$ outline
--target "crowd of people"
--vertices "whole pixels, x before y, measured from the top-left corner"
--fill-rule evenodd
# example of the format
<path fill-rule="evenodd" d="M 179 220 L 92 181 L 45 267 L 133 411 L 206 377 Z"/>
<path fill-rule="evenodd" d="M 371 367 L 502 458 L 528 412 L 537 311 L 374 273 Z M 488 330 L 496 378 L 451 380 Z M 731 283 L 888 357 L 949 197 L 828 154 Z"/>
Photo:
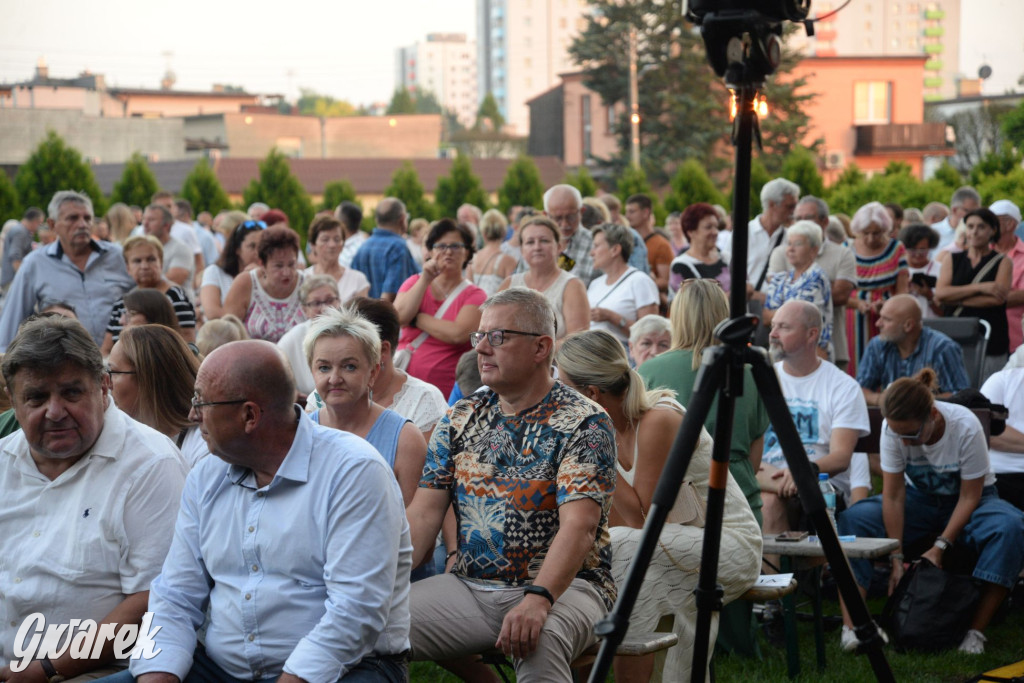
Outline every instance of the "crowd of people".
<path fill-rule="evenodd" d="M 734 232 L 724 208 L 696 202 L 657 227 L 650 197 L 583 197 L 575 187 L 556 184 L 543 195 L 543 210 L 513 206 L 507 214 L 464 204 L 455 217 L 423 222 L 392 196 L 377 202 L 372 233 L 361 231 L 362 208 L 348 201 L 304 226 L 306 247 L 284 213 L 261 204 L 212 216 L 163 191 L 146 207 L 112 206 L 100 230 L 88 196 L 65 190 L 4 228 L 0 258 L 0 350 L 10 407 L 0 420 L 0 665 L 0 681 L 404 681 L 409 660 L 433 660 L 467 681 L 498 680 L 475 656 L 496 648 L 512 660 L 519 680 L 571 680 L 570 664 L 595 641 L 592 625 L 610 610 L 628 570 L 660 476 L 717 325 L 729 317 L 727 294 L 740 286 L 763 323 L 757 342 L 767 347 L 812 468 L 835 484 L 840 532 L 901 539 L 888 564 L 894 586 L 915 548 L 936 565 L 954 543 L 976 552 L 975 576 L 986 589 L 960 650 L 982 653 L 985 629 L 1024 565 L 1024 371 L 1024 261 L 1019 208 L 1003 199 L 984 209 L 972 187 L 957 189 L 948 207 L 929 205 L 930 224 L 918 210 L 871 201 L 848 218 L 781 177 L 762 187 L 762 212 L 749 222 L 747 271 L 740 282 L 729 270 Z M 750 604 L 736 601 L 762 573 L 762 536 L 806 526 L 795 484 L 748 367 L 733 419 L 718 579 L 726 607 L 711 620 L 720 651 L 756 654 Z M 689 680 L 715 409 L 713 405 L 631 617 L 634 632 L 669 627 L 680 637 L 661 666 L 652 656 L 615 658 L 616 681 Z M 958 345 L 926 323 L 936 317 L 981 317 L 991 329 L 983 371 L 974 388 L 1011 409 L 1006 429 L 989 443 L 973 412 L 944 400 L 971 386 Z M 35 613 L 75 634 L 150 621 L 130 662 L 113 645 L 49 650 L 21 626 Z M 878 454 L 856 452 L 858 440 L 870 433 L 869 406 L 885 417 Z M 873 569 L 858 561 L 854 574 L 865 591 Z M 859 644 L 847 620 L 840 642 L 849 651 Z M 55 237 L 48 244 L 34 239 L 45 224 Z"/>

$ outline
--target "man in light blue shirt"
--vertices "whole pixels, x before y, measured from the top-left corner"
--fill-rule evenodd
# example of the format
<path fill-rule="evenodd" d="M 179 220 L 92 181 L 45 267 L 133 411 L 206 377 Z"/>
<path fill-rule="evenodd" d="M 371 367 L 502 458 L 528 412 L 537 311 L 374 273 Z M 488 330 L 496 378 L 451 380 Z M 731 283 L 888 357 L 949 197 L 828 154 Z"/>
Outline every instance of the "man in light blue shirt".
<path fill-rule="evenodd" d="M 333 683 L 337 681 L 405 681 L 409 636 L 409 578 L 412 548 L 401 493 L 390 467 L 366 441 L 347 433 L 313 424 L 294 404 L 295 386 L 286 362 L 274 345 L 261 341 L 242 341 L 222 346 L 206 358 L 198 373 L 192 415 L 214 455 L 198 462 L 187 480 L 174 535 L 162 573 L 152 584 L 149 609 L 153 614 L 152 640 L 141 640 L 137 646 L 159 654 L 132 660 L 130 673 L 143 682 L 198 680 Z M 205 644 L 197 646 L 196 632 L 208 618 Z"/>
<path fill-rule="evenodd" d="M 94 240 L 91 235 L 93 215 L 92 201 L 88 196 L 72 191 L 60 191 L 55 194 L 48 207 L 48 223 L 57 235 L 56 241 L 27 255 L 10 286 L 0 318 L 0 351 L 5 350 L 17 333 L 19 324 L 27 317 L 50 302 L 63 301 L 74 306 L 80 320 L 98 345 L 102 342 L 113 304 L 136 284 L 128 274 L 120 246 Z"/>

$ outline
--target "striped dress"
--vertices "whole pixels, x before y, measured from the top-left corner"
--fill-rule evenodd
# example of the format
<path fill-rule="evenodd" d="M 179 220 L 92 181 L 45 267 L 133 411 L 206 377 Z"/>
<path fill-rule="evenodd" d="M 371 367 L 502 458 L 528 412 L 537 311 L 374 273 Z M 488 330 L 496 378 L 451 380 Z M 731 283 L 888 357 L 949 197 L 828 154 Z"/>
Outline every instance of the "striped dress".
<path fill-rule="evenodd" d="M 900 272 L 909 272 L 905 249 L 902 243 L 892 238 L 889 243 L 881 253 L 872 257 L 864 257 L 854 249 L 856 261 L 857 281 L 856 298 L 873 302 L 888 299 L 896 293 L 896 284 Z M 849 327 L 850 361 L 848 369 L 849 374 L 856 377 L 856 366 L 869 341 L 878 333 L 876 313 L 861 314 L 851 307 L 847 309 L 847 322 Z"/>

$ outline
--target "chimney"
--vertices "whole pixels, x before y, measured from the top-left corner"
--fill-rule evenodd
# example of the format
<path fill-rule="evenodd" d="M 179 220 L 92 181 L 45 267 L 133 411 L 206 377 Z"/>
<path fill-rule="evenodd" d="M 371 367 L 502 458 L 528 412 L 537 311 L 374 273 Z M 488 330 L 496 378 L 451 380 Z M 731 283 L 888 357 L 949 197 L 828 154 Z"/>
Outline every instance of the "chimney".
<path fill-rule="evenodd" d="M 36 73 L 36 80 L 44 80 L 48 78 L 48 67 L 46 61 L 45 56 L 40 56 L 37 62 Z"/>

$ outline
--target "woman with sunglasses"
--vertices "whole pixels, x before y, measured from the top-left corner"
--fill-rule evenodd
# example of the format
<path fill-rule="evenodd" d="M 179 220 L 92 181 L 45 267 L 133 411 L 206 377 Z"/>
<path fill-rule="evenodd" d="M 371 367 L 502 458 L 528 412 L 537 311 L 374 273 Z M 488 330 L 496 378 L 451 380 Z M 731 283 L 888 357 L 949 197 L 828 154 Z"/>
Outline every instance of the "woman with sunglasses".
<path fill-rule="evenodd" d="M 261 231 L 257 248 L 257 266 L 237 277 L 233 283 L 224 304 L 224 312 L 233 314 L 242 319 L 251 338 L 265 340 L 276 344 L 286 332 L 306 319 L 299 298 L 299 290 L 305 275 L 297 267 L 300 248 L 298 234 L 286 226 L 276 225 Z"/>
<path fill-rule="evenodd" d="M 422 273 L 411 276 L 400 287 L 394 303 L 402 328 L 398 349 L 399 355 L 404 351 L 412 355 L 404 369 L 411 375 L 434 385 L 447 397 L 451 392 L 455 381 L 455 370 L 460 356 L 470 349 L 469 333 L 477 329 L 481 315 L 479 307 L 487 297 L 486 292 L 463 278 L 463 270 L 472 257 L 474 238 L 467 228 L 447 218 L 436 221 L 424 241 L 430 257 L 424 264 Z M 445 309 L 440 318 L 436 315 L 444 305 Z"/>
<path fill-rule="evenodd" d="M 959 650 L 971 654 L 983 654 L 985 639 L 983 633 L 1024 567 L 1024 513 L 999 498 L 989 460 L 985 433 L 977 417 L 967 407 L 934 400 L 933 392 L 937 387 L 935 371 L 927 367 L 914 376 L 897 379 L 886 390 L 882 398 L 883 425 L 881 443 L 882 494 L 858 502 L 839 515 L 839 533 L 868 537 L 901 539 L 901 547 L 890 554 L 890 594 L 904 573 L 905 548 L 935 539 L 921 557 L 942 568 L 944 553 L 955 543 L 960 543 L 978 556 L 973 575 L 983 584 L 982 595 Z M 866 595 L 873 571 L 870 559 L 849 561 L 862 595 Z M 859 643 L 844 607 L 844 625 L 841 637 L 842 649 L 852 652 Z"/>
<path fill-rule="evenodd" d="M 308 277 L 315 275 L 327 275 L 333 278 L 337 284 L 337 294 L 342 304 L 346 304 L 354 298 L 368 295 L 370 283 L 363 273 L 350 267 L 342 266 L 339 259 L 345 245 L 345 238 L 341 222 L 332 216 L 318 216 L 311 224 L 308 235 L 308 242 L 311 246 L 315 257 L 315 264 L 305 269 L 304 273 Z"/>
<path fill-rule="evenodd" d="M 233 210 L 222 219 L 221 230 L 229 231 L 231 222 L 235 223 L 234 229 L 227 232 L 229 236 L 217 263 L 209 265 L 204 271 L 199 294 L 200 301 L 204 314 L 208 320 L 219 318 L 224 315 L 224 302 L 235 278 L 242 272 L 254 266 L 257 260 L 257 248 L 260 236 L 267 225 L 261 221 L 249 220 L 244 213 Z"/>

